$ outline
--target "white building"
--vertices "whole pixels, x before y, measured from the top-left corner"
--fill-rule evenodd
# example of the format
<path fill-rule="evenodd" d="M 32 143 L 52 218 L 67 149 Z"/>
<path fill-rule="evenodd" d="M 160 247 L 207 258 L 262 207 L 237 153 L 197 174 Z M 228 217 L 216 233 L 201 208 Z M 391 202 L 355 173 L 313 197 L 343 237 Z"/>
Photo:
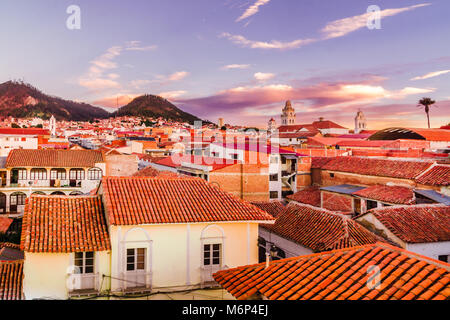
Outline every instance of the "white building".
<path fill-rule="evenodd" d="M 48 130 L 42 129 L 31 129 L 9 128 L 0 128 L 0 156 L 7 156 L 11 150 L 18 149 L 38 149 L 38 137 L 41 136 L 49 137 L 50 134 Z"/>
<path fill-rule="evenodd" d="M 442 204 L 420 204 L 422 205 L 402 206 L 396 206 L 374 209 L 356 218 L 357 221 L 374 232 L 386 238 L 407 250 L 438 260 L 449 262 L 450 254 L 450 206 Z"/>
<path fill-rule="evenodd" d="M 361 110 L 359 110 L 355 118 L 355 127 L 354 132 L 355 134 L 359 134 L 362 131 L 367 129 L 367 121 L 364 114 Z"/>

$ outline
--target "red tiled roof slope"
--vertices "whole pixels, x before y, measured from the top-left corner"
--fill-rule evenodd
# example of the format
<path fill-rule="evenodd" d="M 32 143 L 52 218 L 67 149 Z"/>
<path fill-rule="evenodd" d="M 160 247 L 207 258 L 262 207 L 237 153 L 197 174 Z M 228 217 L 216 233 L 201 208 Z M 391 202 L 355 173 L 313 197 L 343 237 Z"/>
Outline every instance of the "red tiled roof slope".
<path fill-rule="evenodd" d="M 6 262 L 0 262 L 0 300 L 22 300 L 23 270 L 23 260 L 18 261 Z"/>
<path fill-rule="evenodd" d="M 10 226 L 13 222 L 13 219 L 6 217 L 0 217 L 0 233 L 4 233 L 7 232 Z"/>
<path fill-rule="evenodd" d="M 352 194 L 360 197 L 396 204 L 412 204 L 415 202 L 415 198 L 413 190 L 407 187 L 379 185 L 375 185 L 358 191 Z"/>
<path fill-rule="evenodd" d="M 55 253 L 61 253 L 95 251 L 101 251 L 110 250 L 110 243 L 106 221 L 103 211 L 101 198 L 98 196 L 78 196 L 74 197 L 62 196 L 50 196 L 32 195 L 27 201 L 24 214 L 21 238 L 21 249 L 27 252 L 40 253 L 44 252 Z"/>
<path fill-rule="evenodd" d="M 151 177 L 170 178 L 178 177 L 178 174 L 174 172 L 166 171 L 160 171 L 150 166 L 147 167 L 133 174 L 133 176 L 140 177 Z"/>
<path fill-rule="evenodd" d="M 43 149 L 34 150 L 32 149 L 13 149 L 9 154 L 6 161 L 6 167 L 94 167 L 96 163 L 105 162 L 102 152 L 91 150 L 65 150 Z"/>
<path fill-rule="evenodd" d="M 246 221 L 250 220 L 263 221 L 274 221 L 268 213 L 209 184 L 205 180 L 198 178 L 174 178 L 158 179 L 146 177 L 104 177 L 102 184 L 110 225 L 126 225 L 172 223 L 189 223 L 223 221 Z"/>
<path fill-rule="evenodd" d="M 271 300 L 443 300 L 450 299 L 450 265 L 385 244 L 376 244 L 350 248 L 274 261 L 266 269 L 264 263 L 219 271 L 212 276 L 224 288 L 239 300 L 245 300 L 259 293 Z M 380 287 L 369 289 L 369 277 L 373 274 L 368 272 L 368 267 L 373 265 L 380 267 Z"/>
<path fill-rule="evenodd" d="M 280 236 L 295 242 L 316 252 L 361 245 L 375 243 L 381 239 L 360 225 L 355 221 L 343 215 L 331 212 L 327 210 L 306 205 L 299 205 L 291 203 L 287 207 L 277 218 L 274 225 L 265 225 L 262 227 Z"/>
<path fill-rule="evenodd" d="M 319 188 L 317 187 L 310 187 L 299 191 L 296 193 L 292 195 L 290 195 L 286 197 L 287 199 L 301 203 L 308 204 L 316 207 L 320 207 L 321 205 L 321 193 Z"/>
<path fill-rule="evenodd" d="M 450 206 L 442 205 L 425 205 L 388 207 L 370 210 L 368 213 L 372 213 L 379 221 L 398 237 L 402 240 L 408 243 L 421 243 L 445 241 L 450 241 Z"/>
<path fill-rule="evenodd" d="M 312 157 L 311 162 L 311 168 L 314 169 L 320 169 L 329 162 L 336 158 L 332 157 Z"/>
<path fill-rule="evenodd" d="M 250 202 L 254 205 L 264 211 L 268 213 L 273 217 L 275 218 L 286 208 L 284 204 L 280 201 L 273 201 L 269 202 Z"/>
<path fill-rule="evenodd" d="M 437 165 L 432 168 L 416 179 L 417 182 L 425 185 L 448 186 L 450 185 L 450 166 L 448 165 Z"/>
<path fill-rule="evenodd" d="M 354 173 L 365 175 L 380 176 L 397 178 L 412 179 L 416 177 L 432 165 L 432 162 L 406 161 L 394 160 L 376 159 L 353 157 L 336 157 L 322 166 L 322 170 L 336 171 Z"/>

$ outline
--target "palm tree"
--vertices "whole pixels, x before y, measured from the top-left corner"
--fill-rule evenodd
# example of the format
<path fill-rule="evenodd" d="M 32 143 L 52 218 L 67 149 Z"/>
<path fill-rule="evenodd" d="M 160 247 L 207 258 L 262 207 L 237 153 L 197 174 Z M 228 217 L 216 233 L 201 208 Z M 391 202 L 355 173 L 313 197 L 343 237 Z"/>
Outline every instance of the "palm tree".
<path fill-rule="evenodd" d="M 430 106 L 434 105 L 437 102 L 430 98 L 424 97 L 419 102 L 418 106 L 424 106 L 425 111 L 427 115 L 428 124 L 428 128 L 430 128 L 430 118 L 429 116 Z"/>

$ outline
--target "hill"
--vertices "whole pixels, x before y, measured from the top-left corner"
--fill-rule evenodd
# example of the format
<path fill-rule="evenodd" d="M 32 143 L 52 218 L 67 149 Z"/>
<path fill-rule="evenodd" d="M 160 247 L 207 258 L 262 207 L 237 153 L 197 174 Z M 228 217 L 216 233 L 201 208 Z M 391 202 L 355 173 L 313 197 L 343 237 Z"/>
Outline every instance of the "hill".
<path fill-rule="evenodd" d="M 66 120 L 83 121 L 92 120 L 96 118 L 108 118 L 111 114 L 103 109 L 84 103 L 80 103 L 60 98 L 47 95 L 30 85 L 21 82 L 9 81 L 4 83 L 0 84 L 0 116 L 3 117 L 11 116 L 17 118 L 38 117 L 46 119 L 53 115 L 59 120 Z"/>
<path fill-rule="evenodd" d="M 112 114 L 115 116 L 129 116 L 152 117 L 156 118 L 160 117 L 180 122 L 187 122 L 191 123 L 201 120 L 197 117 L 181 110 L 167 100 L 161 97 L 153 95 L 143 95 L 136 98 L 128 104 L 120 108 Z"/>

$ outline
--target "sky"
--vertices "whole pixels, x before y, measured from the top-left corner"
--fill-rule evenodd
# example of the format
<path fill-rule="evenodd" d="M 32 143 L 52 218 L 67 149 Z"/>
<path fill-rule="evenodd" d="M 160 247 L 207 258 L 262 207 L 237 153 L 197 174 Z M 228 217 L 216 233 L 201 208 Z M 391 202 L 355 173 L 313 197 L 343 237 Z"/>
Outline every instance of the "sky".
<path fill-rule="evenodd" d="M 291 100 L 297 113 L 297 123 L 309 123 L 323 117 L 353 129 L 356 112 L 360 109 L 366 114 L 369 130 L 395 126 L 422 127 L 427 126 L 425 113 L 416 103 L 423 97 L 430 97 L 437 101 L 430 114 L 432 128 L 450 123 L 450 1 L 446 0 L 319 0 L 70 0 L 1 0 L 0 5 L 0 82 L 21 79 L 48 94 L 103 107 L 110 111 L 125 104 L 141 94 L 157 94 L 165 97 L 185 111 L 214 122 L 221 117 L 229 124 L 264 127 L 273 116 L 279 125 L 281 110 L 286 100 Z M 379 10 L 379 14 L 369 10 L 374 4 Z M 75 4 L 80 11 L 68 10 Z"/>

